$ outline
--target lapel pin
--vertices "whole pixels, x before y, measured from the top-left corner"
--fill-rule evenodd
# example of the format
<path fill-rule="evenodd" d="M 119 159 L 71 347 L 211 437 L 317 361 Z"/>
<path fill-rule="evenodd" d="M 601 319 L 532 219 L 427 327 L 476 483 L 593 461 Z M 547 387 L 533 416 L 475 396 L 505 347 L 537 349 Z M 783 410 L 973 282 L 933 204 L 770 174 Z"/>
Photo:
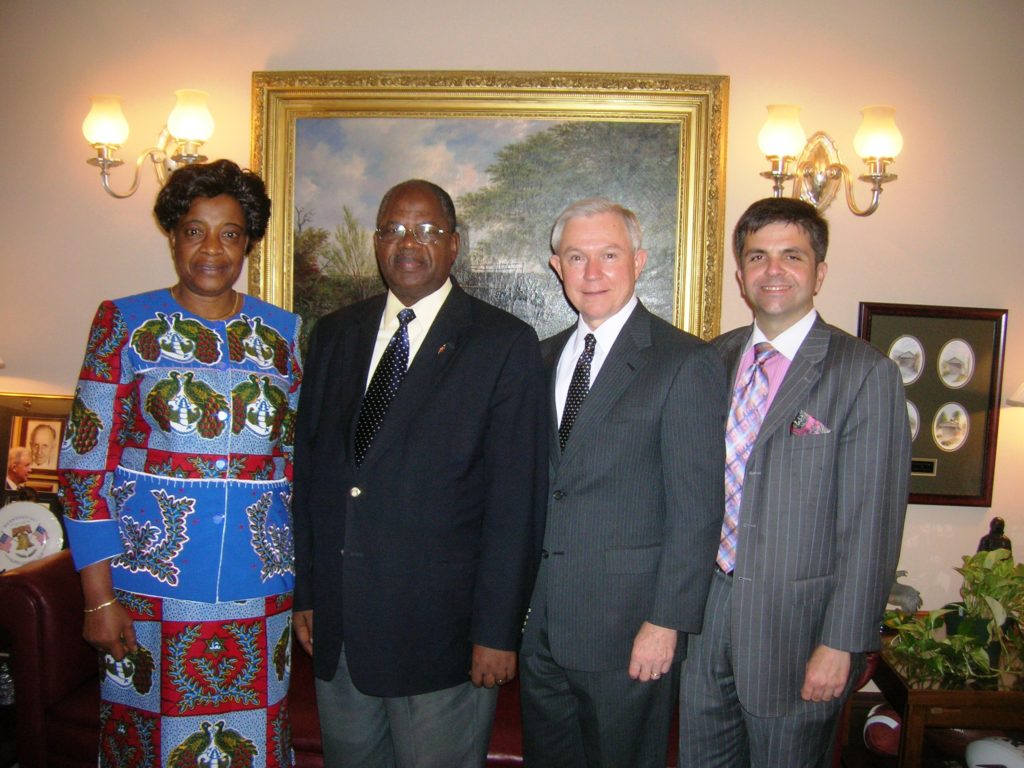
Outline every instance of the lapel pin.
<path fill-rule="evenodd" d="M 439 347 L 439 348 L 437 352 L 438 356 L 445 352 L 449 344 L 445 343 Z"/>

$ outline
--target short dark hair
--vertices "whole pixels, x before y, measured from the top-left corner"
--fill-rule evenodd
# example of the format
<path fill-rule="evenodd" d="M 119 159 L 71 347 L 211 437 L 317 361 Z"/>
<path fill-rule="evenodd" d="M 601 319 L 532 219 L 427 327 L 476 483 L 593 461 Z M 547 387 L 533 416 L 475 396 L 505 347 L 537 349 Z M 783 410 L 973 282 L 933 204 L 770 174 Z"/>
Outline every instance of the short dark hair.
<path fill-rule="evenodd" d="M 423 189 L 434 196 L 442 210 L 449 232 L 455 232 L 457 225 L 455 208 L 452 198 L 443 188 L 429 181 L 418 179 L 409 179 L 394 186 L 387 191 L 381 200 L 376 219 L 376 227 L 383 225 L 382 218 L 394 195 L 403 189 L 413 187 Z"/>
<path fill-rule="evenodd" d="M 197 163 L 180 167 L 173 172 L 158 195 L 154 208 L 154 213 L 162 229 L 169 234 L 176 226 L 179 221 L 188 211 L 196 198 L 213 198 L 223 194 L 232 195 L 239 203 L 245 216 L 246 234 L 248 238 L 247 254 L 265 234 L 271 210 L 271 203 L 262 180 L 258 175 L 248 170 L 243 170 L 235 163 L 226 158 L 208 163 Z"/>
<path fill-rule="evenodd" d="M 733 247 L 736 260 L 740 263 L 744 244 L 747 236 L 770 224 L 777 223 L 787 223 L 798 227 L 808 235 L 817 263 L 825 262 L 828 245 L 828 223 L 813 205 L 802 200 L 784 197 L 776 198 L 772 197 L 756 201 L 743 213 L 736 225 L 733 235 Z"/>

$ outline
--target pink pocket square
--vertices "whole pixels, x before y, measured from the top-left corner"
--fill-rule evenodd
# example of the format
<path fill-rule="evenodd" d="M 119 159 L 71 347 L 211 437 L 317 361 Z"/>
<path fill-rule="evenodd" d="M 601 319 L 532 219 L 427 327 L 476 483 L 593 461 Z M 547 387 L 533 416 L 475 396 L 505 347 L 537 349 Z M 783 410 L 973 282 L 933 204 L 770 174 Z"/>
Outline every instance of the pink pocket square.
<path fill-rule="evenodd" d="M 831 429 L 811 415 L 802 410 L 800 410 L 790 426 L 791 435 L 800 436 L 819 435 L 831 433 Z"/>

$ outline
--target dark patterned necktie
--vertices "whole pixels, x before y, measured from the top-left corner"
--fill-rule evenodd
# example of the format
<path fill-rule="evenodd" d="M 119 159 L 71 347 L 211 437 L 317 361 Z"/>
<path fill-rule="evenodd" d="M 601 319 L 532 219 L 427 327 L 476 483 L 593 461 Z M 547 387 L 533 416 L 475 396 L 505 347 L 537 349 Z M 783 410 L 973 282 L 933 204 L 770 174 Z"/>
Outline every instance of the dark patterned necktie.
<path fill-rule="evenodd" d="M 740 508 L 746 464 L 757 436 L 767 408 L 767 397 L 770 389 L 769 380 L 763 365 L 778 352 L 768 342 L 760 342 L 754 346 L 755 355 L 753 363 L 734 391 L 726 428 L 725 512 L 721 534 L 720 547 L 716 561 L 720 569 L 727 573 L 731 573 L 735 566 Z"/>
<path fill-rule="evenodd" d="M 590 370 L 596 345 L 595 335 L 587 333 L 585 337 L 585 349 L 578 359 L 569 387 L 559 431 L 559 439 L 560 447 L 563 452 L 582 403 L 589 391 L 590 383 Z"/>
<path fill-rule="evenodd" d="M 382 424 L 388 409 L 406 373 L 409 359 L 409 339 L 407 326 L 415 317 L 413 310 L 406 308 L 398 313 L 399 327 L 390 340 L 379 362 L 364 396 L 359 415 L 355 436 L 355 454 L 356 464 L 360 465 Z"/>

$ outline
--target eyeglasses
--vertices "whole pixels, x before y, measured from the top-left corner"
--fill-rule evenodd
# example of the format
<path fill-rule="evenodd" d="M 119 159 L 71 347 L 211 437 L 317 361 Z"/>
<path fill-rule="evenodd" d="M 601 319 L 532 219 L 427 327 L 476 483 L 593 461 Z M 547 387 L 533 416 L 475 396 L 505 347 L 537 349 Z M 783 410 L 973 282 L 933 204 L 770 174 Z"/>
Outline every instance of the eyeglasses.
<path fill-rule="evenodd" d="M 436 244 L 442 235 L 448 234 L 447 231 L 429 223 L 421 223 L 416 225 L 410 230 L 400 223 L 388 223 L 376 229 L 376 235 L 381 241 L 391 243 L 403 241 L 410 232 L 417 243 L 424 245 Z"/>

